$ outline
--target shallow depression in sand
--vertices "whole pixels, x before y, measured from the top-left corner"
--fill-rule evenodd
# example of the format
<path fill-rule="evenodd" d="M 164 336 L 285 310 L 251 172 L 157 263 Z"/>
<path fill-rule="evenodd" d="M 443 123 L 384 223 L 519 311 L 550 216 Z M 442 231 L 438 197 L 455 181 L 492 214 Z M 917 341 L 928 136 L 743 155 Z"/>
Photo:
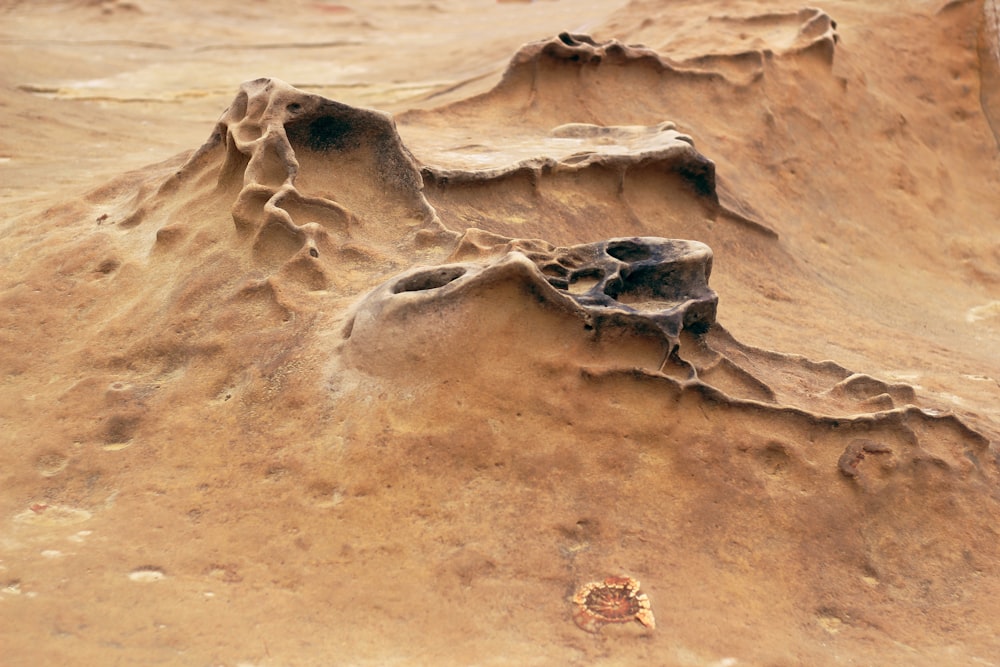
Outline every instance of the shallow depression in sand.
<path fill-rule="evenodd" d="M 131 571 L 128 575 L 129 580 L 136 582 L 145 583 L 160 581 L 166 577 L 165 572 L 160 568 L 153 566 L 144 566 Z"/>
<path fill-rule="evenodd" d="M 84 522 L 92 518 L 92 513 L 83 509 L 60 505 L 49 505 L 45 503 L 34 503 L 27 509 L 15 515 L 14 520 L 19 523 L 40 526 L 66 526 Z"/>

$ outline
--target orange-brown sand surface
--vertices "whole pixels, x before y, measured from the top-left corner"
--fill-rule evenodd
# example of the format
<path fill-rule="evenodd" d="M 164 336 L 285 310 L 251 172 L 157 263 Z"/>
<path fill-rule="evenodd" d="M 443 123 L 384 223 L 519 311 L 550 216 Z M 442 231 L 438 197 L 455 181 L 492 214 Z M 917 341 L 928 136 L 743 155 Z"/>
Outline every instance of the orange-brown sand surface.
<path fill-rule="evenodd" d="M 450 666 L 455 665 L 1000 665 L 1000 4 L 995 0 L 823 0 L 814 6 L 771 0 L 506 1 L 6 0 L 0 17 L 0 665 Z"/>

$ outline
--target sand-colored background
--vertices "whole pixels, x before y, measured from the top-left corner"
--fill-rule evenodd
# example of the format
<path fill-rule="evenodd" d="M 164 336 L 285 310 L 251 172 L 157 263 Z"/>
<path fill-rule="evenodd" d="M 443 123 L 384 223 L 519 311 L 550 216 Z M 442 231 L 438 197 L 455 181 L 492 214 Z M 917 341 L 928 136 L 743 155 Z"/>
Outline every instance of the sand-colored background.
<path fill-rule="evenodd" d="M 0 664 L 356 665 L 587 664 L 629 665 L 998 664 L 1000 368 L 1000 14 L 994 1 L 828 2 L 813 10 L 772 0 L 298 3 L 138 0 L 134 2 L 0 2 Z M 502 265 L 507 239 L 543 239 L 532 250 L 565 261 L 567 246 L 638 236 L 693 239 L 713 248 L 718 327 L 681 335 L 678 359 L 664 364 L 665 338 L 635 324 L 596 324 L 525 264 Z M 579 584 L 624 573 L 642 581 L 658 626 L 621 625 L 590 635 L 573 624 L 570 598 Z M 469 262 L 464 275 L 409 273 L 416 266 Z M 288 224 L 265 203 L 286 181 Z M 271 127 L 288 131 L 288 151 L 258 141 Z M 714 162 L 714 179 L 696 168 Z"/>

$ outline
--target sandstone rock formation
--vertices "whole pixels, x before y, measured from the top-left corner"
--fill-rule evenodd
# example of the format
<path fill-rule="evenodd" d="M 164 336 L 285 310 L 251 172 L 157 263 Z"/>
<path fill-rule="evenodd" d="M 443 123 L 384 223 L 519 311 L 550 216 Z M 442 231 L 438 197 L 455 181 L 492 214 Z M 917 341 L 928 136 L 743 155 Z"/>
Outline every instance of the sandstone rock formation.
<path fill-rule="evenodd" d="M 989 66 L 973 86 L 968 63 L 986 46 L 993 3 L 945 3 L 934 12 L 833 2 L 828 9 L 777 10 L 757 1 L 656 3 L 636 0 L 605 19 L 593 37 L 576 28 L 522 47 L 487 91 L 466 95 L 480 79 L 442 85 L 394 117 L 264 77 L 242 84 L 201 147 L 5 221 L 0 246 L 0 424 L 5 488 L 0 497 L 0 643 L 13 664 L 65 663 L 332 664 L 935 664 L 997 660 L 1000 463 L 995 319 L 985 297 L 1000 281 L 993 267 L 996 157 L 989 151 Z M 933 57 L 899 48 L 907 68 L 889 72 L 881 36 L 923 36 Z M 581 604 L 601 583 L 608 615 L 580 620 Z M 466 15 L 448 6 L 398 10 Z M 604 623 L 618 613 L 645 623 Z"/>

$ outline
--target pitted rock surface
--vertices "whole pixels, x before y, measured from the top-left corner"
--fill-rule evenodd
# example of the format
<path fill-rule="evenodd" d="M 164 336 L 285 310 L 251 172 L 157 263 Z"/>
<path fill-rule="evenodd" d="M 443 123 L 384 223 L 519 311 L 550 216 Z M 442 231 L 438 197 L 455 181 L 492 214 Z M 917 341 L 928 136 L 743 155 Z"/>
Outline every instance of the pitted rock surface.
<path fill-rule="evenodd" d="M 542 300 L 576 312 L 585 320 L 586 327 L 597 330 L 610 326 L 631 326 L 659 330 L 673 345 L 683 329 L 702 334 L 714 323 L 718 297 L 708 285 L 713 255 L 708 245 L 695 241 L 645 237 L 618 238 L 567 247 L 557 247 L 540 240 L 506 239 L 478 230 L 469 230 L 452 256 L 457 259 L 486 255 L 490 258 L 413 269 L 393 278 L 371 292 L 359 305 L 358 314 L 380 312 L 388 301 L 397 301 L 399 305 L 428 307 L 430 301 L 457 297 L 474 284 L 515 277 L 529 281 Z"/>

